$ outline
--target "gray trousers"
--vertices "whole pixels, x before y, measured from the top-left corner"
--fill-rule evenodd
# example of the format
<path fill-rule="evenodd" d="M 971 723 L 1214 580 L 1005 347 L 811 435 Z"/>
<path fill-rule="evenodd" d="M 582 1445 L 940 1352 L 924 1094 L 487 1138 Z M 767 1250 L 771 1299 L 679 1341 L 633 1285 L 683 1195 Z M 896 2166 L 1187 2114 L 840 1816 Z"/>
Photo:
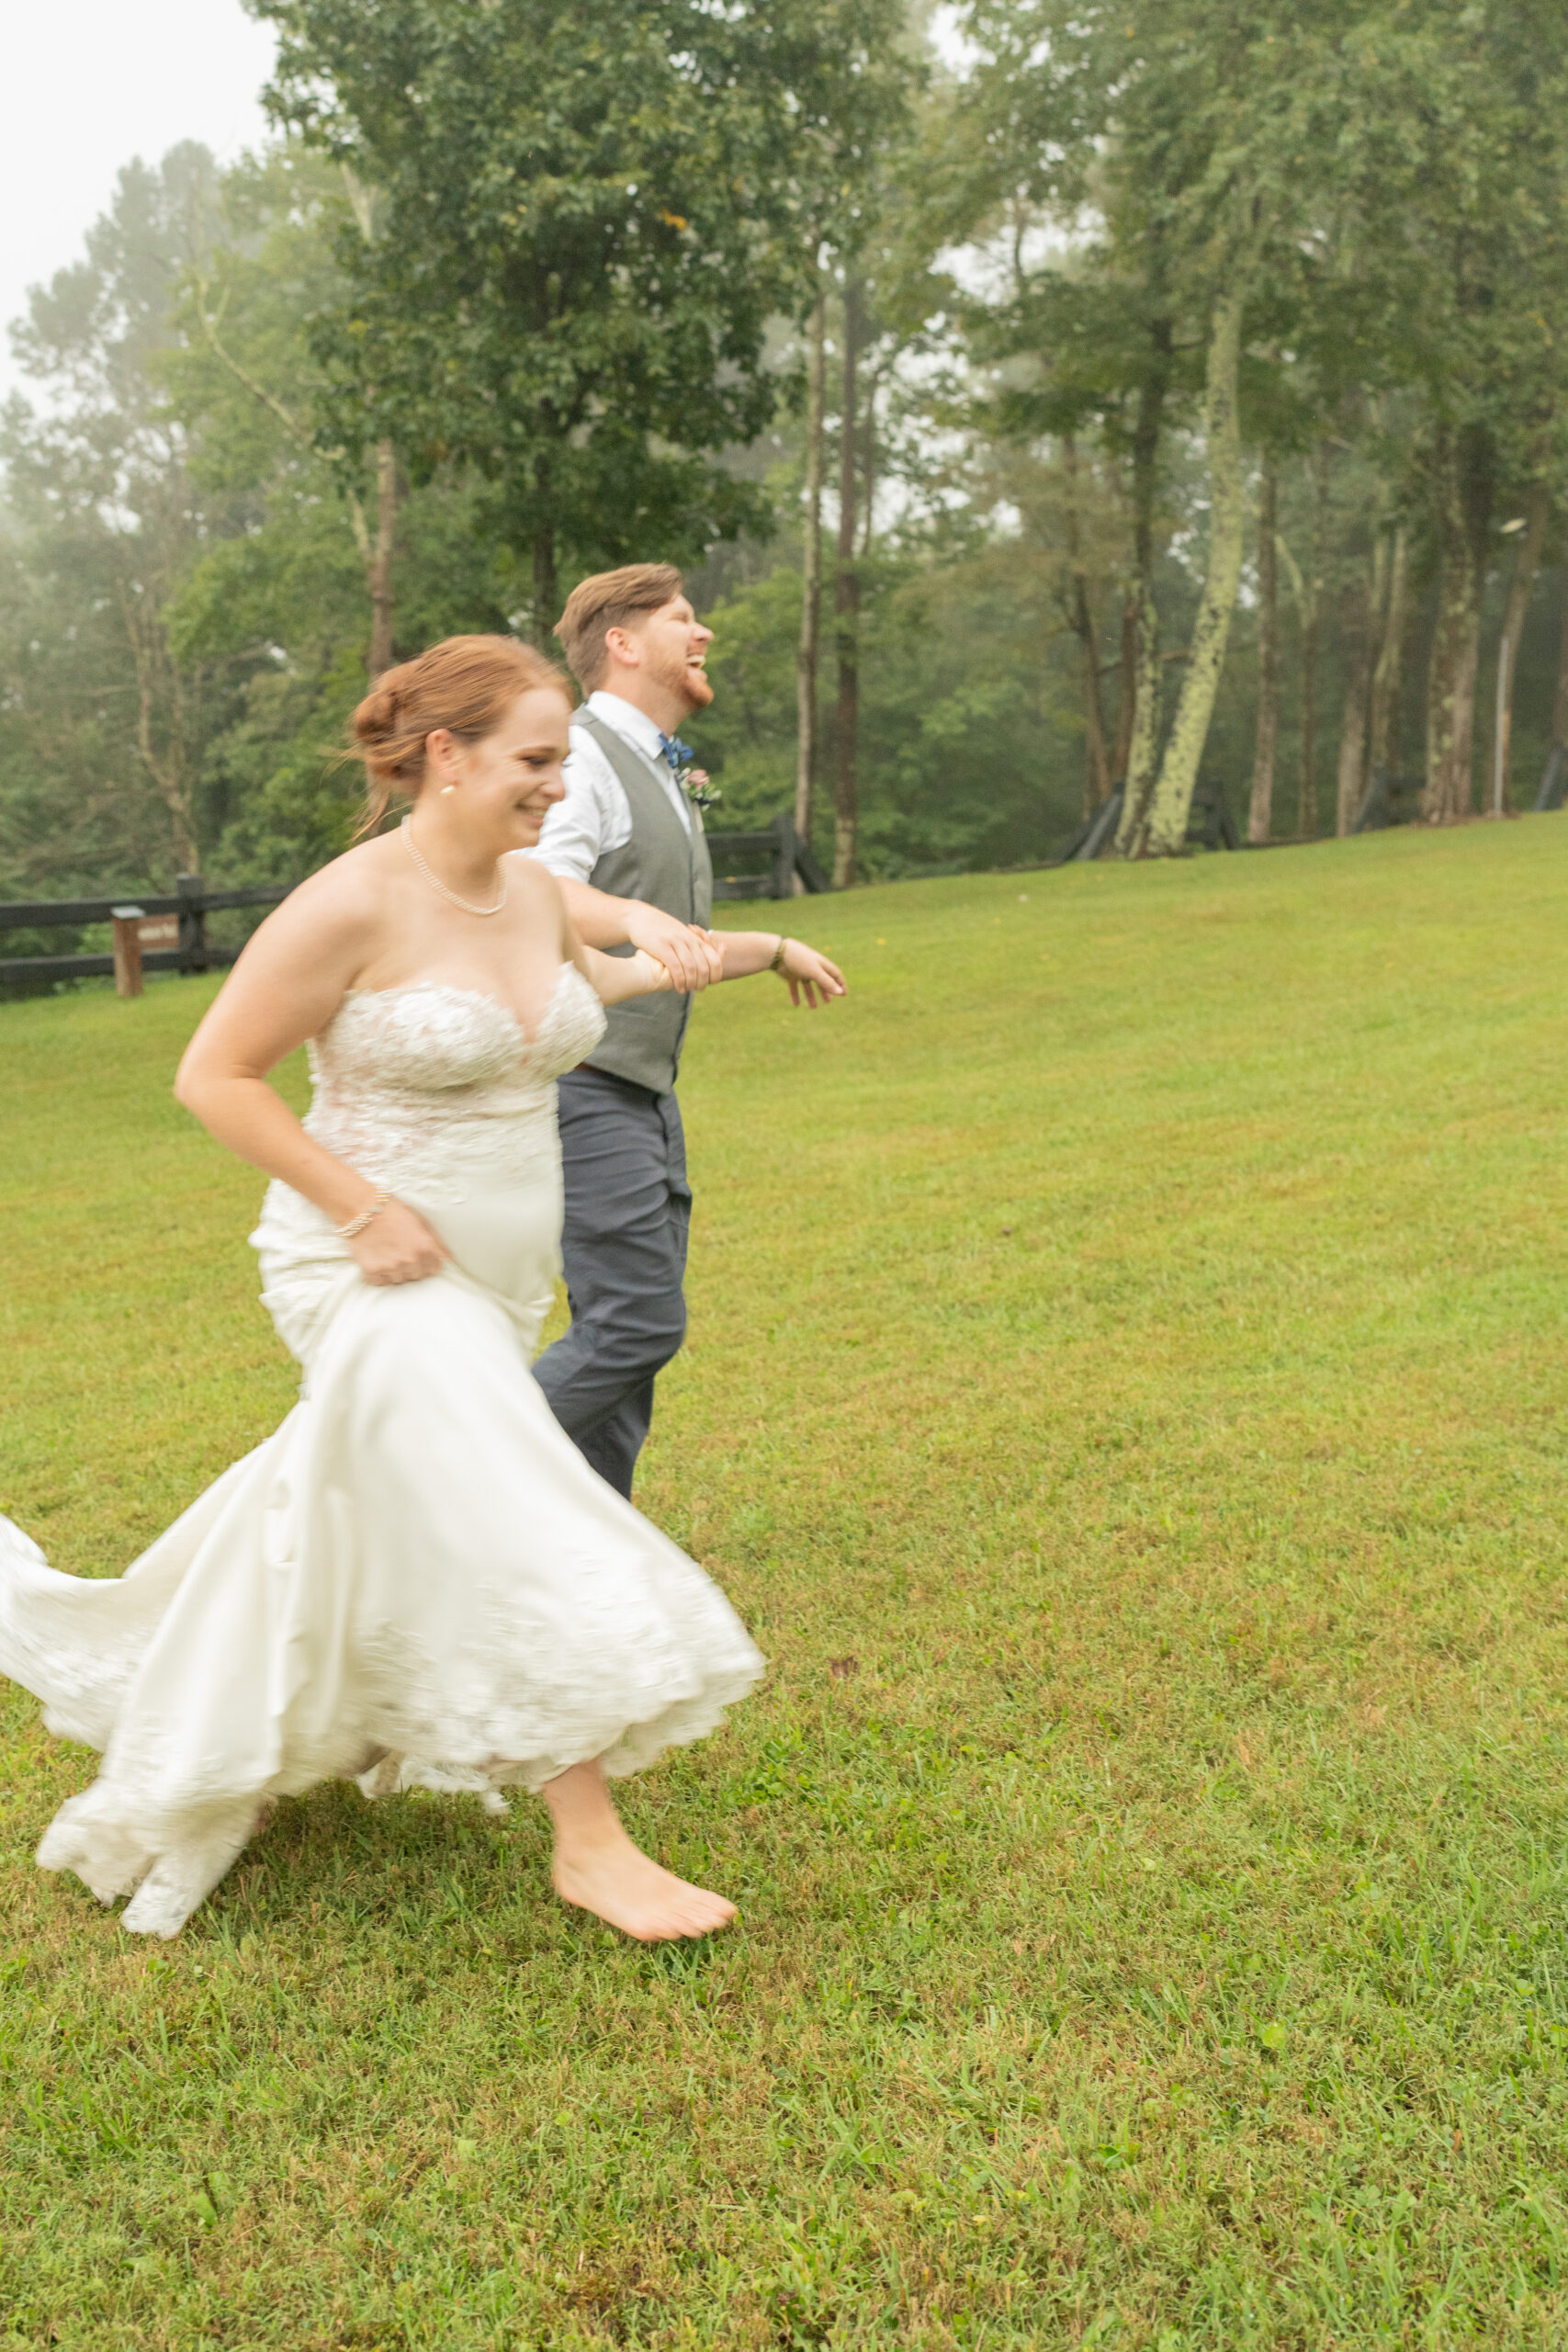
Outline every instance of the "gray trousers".
<path fill-rule="evenodd" d="M 539 1357 L 533 1370 L 558 1419 L 598 1475 L 629 1499 L 634 1468 L 651 1421 L 655 1375 L 681 1347 L 686 1324 L 682 1292 L 691 1205 L 682 1122 L 676 1099 L 585 1066 L 561 1078 L 558 1090 L 565 1200 L 562 1248 L 571 1317 L 569 1330 Z"/>

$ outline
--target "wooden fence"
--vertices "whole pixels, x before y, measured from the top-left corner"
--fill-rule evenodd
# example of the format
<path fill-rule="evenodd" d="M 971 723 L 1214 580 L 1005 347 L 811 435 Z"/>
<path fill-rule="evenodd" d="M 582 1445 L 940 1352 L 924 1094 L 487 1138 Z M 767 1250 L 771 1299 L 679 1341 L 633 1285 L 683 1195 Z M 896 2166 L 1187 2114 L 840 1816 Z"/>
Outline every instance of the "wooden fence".
<path fill-rule="evenodd" d="M 780 816 L 763 831 L 707 832 L 707 843 L 714 868 L 714 899 L 787 899 L 804 893 L 818 894 L 831 888 L 788 816 Z"/>
<path fill-rule="evenodd" d="M 139 995 L 144 971 L 202 972 L 231 965 L 239 950 L 209 945 L 207 926 L 209 914 L 234 909 L 271 908 L 289 895 L 287 888 L 209 890 L 200 876 L 181 875 L 174 896 L 120 894 L 114 898 L 0 902 L 0 934 L 19 930 L 71 930 L 107 922 L 113 926 L 113 946 L 108 952 L 41 954 L 0 957 L 0 984 L 114 975 L 118 994 Z M 715 899 L 778 899 L 827 890 L 829 885 L 786 815 L 757 832 L 715 832 L 706 837 L 715 869 Z"/>
<path fill-rule="evenodd" d="M 79 929 L 88 924 L 112 923 L 116 944 L 110 952 L 47 954 L 0 957 L 0 983 L 115 975 L 119 994 L 139 994 L 144 969 L 198 973 L 232 964 L 239 950 L 209 945 L 206 925 L 210 913 L 234 909 L 275 906 L 289 894 L 284 888 L 208 890 L 200 876 L 178 876 L 175 894 L 57 900 L 0 902 L 0 933 L 19 930 Z"/>

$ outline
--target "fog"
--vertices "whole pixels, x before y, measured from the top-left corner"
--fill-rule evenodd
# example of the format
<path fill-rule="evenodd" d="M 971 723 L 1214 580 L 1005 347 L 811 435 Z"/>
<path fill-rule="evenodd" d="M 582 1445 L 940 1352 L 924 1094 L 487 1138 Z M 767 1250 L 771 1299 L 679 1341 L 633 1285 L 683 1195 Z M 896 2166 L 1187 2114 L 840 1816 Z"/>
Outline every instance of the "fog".
<path fill-rule="evenodd" d="M 225 159 L 259 138 L 265 126 L 257 96 L 274 55 L 274 34 L 247 17 L 237 0 L 50 0 L 50 5 L 17 6 L 8 13 L 6 42 L 8 105 L 6 140 L 0 142 L 0 321 L 6 326 L 24 310 L 28 288 L 79 256 L 85 232 L 108 202 L 118 169 L 138 153 L 152 161 L 183 138 L 199 139 Z M 0 391 L 22 386 L 6 336 L 0 336 Z"/>

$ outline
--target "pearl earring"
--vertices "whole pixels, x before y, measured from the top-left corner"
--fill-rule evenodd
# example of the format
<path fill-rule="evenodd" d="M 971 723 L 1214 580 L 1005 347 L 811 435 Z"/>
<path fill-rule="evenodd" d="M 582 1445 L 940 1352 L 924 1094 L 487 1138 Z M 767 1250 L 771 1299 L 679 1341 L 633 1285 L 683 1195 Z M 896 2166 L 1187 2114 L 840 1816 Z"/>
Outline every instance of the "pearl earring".
<path fill-rule="evenodd" d="M 441 788 L 441 793 L 443 797 L 453 792 L 457 788 L 455 785 L 450 783 Z"/>

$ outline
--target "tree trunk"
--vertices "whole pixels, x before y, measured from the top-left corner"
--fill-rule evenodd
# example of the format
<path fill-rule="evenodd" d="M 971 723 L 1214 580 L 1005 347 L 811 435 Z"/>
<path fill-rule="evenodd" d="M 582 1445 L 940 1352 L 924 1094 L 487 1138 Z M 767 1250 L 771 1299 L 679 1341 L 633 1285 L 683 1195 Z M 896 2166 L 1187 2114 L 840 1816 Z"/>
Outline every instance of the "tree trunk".
<path fill-rule="evenodd" d="M 1500 817 L 1506 812 L 1510 769 L 1512 705 L 1518 646 L 1538 570 L 1550 509 L 1550 495 L 1545 482 L 1532 483 L 1527 505 L 1527 525 L 1520 545 L 1500 638 L 1497 660 L 1492 789 L 1492 813 Z"/>
<path fill-rule="evenodd" d="M 138 695 L 138 747 L 169 817 L 171 842 L 176 872 L 199 872 L 188 760 L 184 684 L 178 665 L 171 654 L 162 613 L 152 607 L 146 589 L 123 578 L 117 582 L 121 616 L 132 658 Z"/>
<path fill-rule="evenodd" d="M 535 527 L 532 554 L 533 587 L 533 632 L 536 643 L 541 650 L 548 650 L 559 603 L 554 525 L 543 521 Z"/>
<path fill-rule="evenodd" d="M 1212 319 L 1206 372 L 1205 421 L 1210 494 L 1210 518 L 1206 576 L 1176 715 L 1145 825 L 1131 844 L 1133 854 L 1172 855 L 1183 849 L 1190 806 L 1224 658 L 1243 558 L 1245 500 L 1236 402 L 1244 284 L 1239 278 L 1217 296 Z"/>
<path fill-rule="evenodd" d="M 1134 558 L 1132 591 L 1132 717 L 1128 728 L 1122 806 L 1117 829 L 1116 852 L 1122 856 L 1134 854 L 1132 843 L 1141 836 L 1155 786 L 1160 738 L 1162 674 L 1159 655 L 1159 620 L 1153 590 L 1155 507 L 1165 411 L 1172 365 L 1172 334 L 1169 320 L 1156 318 L 1151 330 L 1154 346 L 1150 369 L 1140 389 L 1132 449 Z"/>
<path fill-rule="evenodd" d="M 858 350 L 861 335 L 861 297 L 858 283 L 847 276 L 844 291 L 840 498 L 835 587 L 835 638 L 838 676 L 836 734 L 834 888 L 852 888 L 856 878 L 857 831 L 858 650 L 861 581 L 856 558 L 857 482 L 856 416 Z"/>
<path fill-rule="evenodd" d="M 1568 747 L 1568 600 L 1564 600 L 1558 671 L 1551 722 L 1551 744 Z"/>
<path fill-rule="evenodd" d="M 1402 682 L 1404 645 L 1409 616 L 1409 537 L 1404 525 L 1399 525 L 1394 531 L 1388 563 L 1388 588 L 1378 653 L 1371 684 L 1369 728 L 1369 774 L 1389 766 L 1394 751 L 1394 722 Z"/>
<path fill-rule="evenodd" d="M 796 659 L 797 712 L 795 821 L 797 833 L 809 844 L 813 824 L 818 730 L 818 681 L 821 595 L 821 513 L 824 470 L 826 361 L 826 290 L 820 287 L 810 318 L 807 350 L 807 397 L 802 611 Z"/>
<path fill-rule="evenodd" d="M 1134 595 L 1124 594 L 1122 612 L 1119 673 L 1119 698 L 1116 741 L 1111 762 L 1112 786 L 1123 785 L 1127 776 L 1136 695 L 1138 647 L 1137 626 L 1137 606 Z"/>
<path fill-rule="evenodd" d="M 392 570 L 399 511 L 398 469 L 393 443 L 385 437 L 376 444 L 376 463 L 378 530 L 367 573 L 372 611 L 372 624 L 367 667 L 372 679 L 392 665 L 394 601 Z"/>
<path fill-rule="evenodd" d="M 1382 607 L 1387 563 L 1387 542 L 1381 531 L 1374 544 L 1370 583 L 1365 576 L 1347 583 L 1342 603 L 1346 690 L 1337 767 L 1336 804 L 1336 834 L 1342 839 L 1349 835 L 1365 797 L 1369 718 L 1373 661 L 1373 636 Z"/>
<path fill-rule="evenodd" d="M 873 551 L 874 523 L 874 502 L 877 474 L 876 404 L 880 381 L 879 370 L 874 368 L 861 388 L 861 404 L 863 419 L 861 433 L 861 555 L 868 559 Z"/>
<path fill-rule="evenodd" d="M 1301 759 L 1298 797 L 1297 834 L 1304 840 L 1316 837 L 1318 819 L 1317 765 L 1317 683 L 1321 633 L 1324 530 L 1330 461 L 1327 445 L 1319 444 L 1310 463 L 1311 511 L 1307 571 L 1302 597 L 1303 614 Z"/>
<path fill-rule="evenodd" d="M 1265 843 L 1270 839 L 1279 707 L 1279 638 L 1277 469 L 1272 454 L 1265 451 L 1260 473 L 1258 524 L 1258 700 L 1247 837 L 1251 843 Z"/>
<path fill-rule="evenodd" d="M 1086 570 L 1082 559 L 1077 446 L 1072 434 L 1062 435 L 1062 450 L 1066 488 L 1066 538 L 1072 586 L 1071 624 L 1079 641 L 1086 736 L 1086 774 L 1083 815 L 1088 816 L 1106 799 L 1111 789 L 1099 642 Z"/>
<path fill-rule="evenodd" d="M 1474 709 L 1491 493 L 1485 449 L 1474 435 L 1461 447 L 1446 427 L 1439 435 L 1435 466 L 1438 549 L 1438 612 L 1428 673 L 1427 702 L 1427 736 L 1423 814 L 1433 822 L 1456 820 L 1472 810 Z"/>

